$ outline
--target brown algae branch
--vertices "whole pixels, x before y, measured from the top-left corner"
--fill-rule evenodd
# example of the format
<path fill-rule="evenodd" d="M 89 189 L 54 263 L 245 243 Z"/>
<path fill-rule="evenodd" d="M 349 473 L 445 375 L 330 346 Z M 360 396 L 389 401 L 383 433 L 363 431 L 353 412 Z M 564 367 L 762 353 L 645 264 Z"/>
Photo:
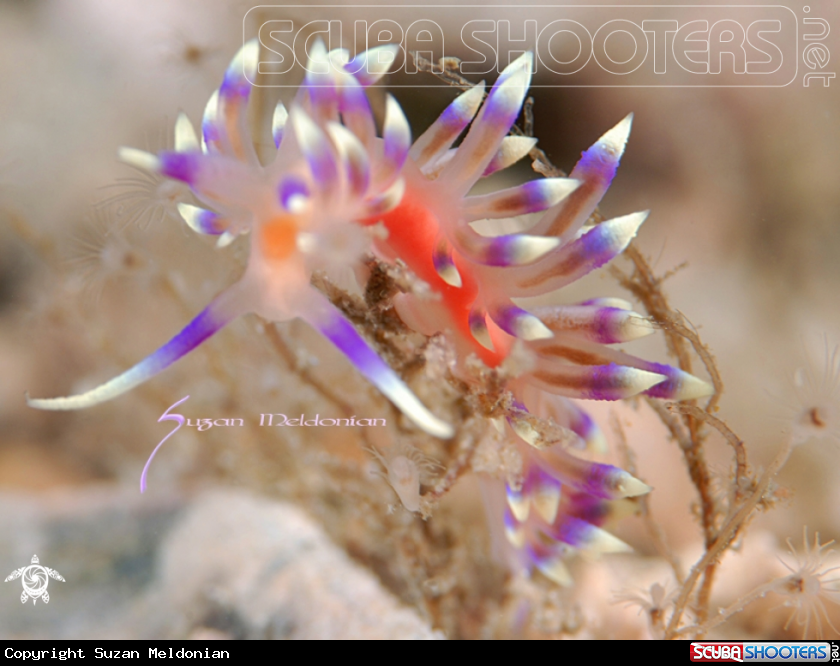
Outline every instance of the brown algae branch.
<path fill-rule="evenodd" d="M 692 404 L 672 403 L 667 406 L 669 411 L 692 415 L 699 420 L 704 421 L 717 430 L 732 448 L 735 456 L 736 465 L 735 482 L 735 503 L 743 498 L 743 482 L 747 477 L 747 458 L 744 443 L 724 422 Z"/>
<path fill-rule="evenodd" d="M 675 609 L 666 629 L 666 638 L 672 639 L 677 637 L 677 627 L 687 604 L 689 597 L 701 575 L 710 567 L 714 565 L 717 559 L 727 547 L 745 521 L 763 498 L 771 481 L 787 462 L 795 445 L 794 439 L 790 439 L 779 452 L 757 482 L 755 490 L 747 499 L 742 506 L 735 511 L 718 533 L 717 537 L 700 560 L 692 567 L 687 580 L 675 604 Z"/>

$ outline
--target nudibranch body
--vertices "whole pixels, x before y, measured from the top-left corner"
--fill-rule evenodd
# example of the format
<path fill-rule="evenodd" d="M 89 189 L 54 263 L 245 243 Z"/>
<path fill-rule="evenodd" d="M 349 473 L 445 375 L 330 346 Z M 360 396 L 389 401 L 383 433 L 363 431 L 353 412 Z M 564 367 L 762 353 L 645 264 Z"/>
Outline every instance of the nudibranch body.
<path fill-rule="evenodd" d="M 561 584 L 570 580 L 563 561 L 572 551 L 615 552 L 627 547 L 601 527 L 629 510 L 624 499 L 649 492 L 649 487 L 620 468 L 581 460 L 569 448 L 603 449 L 603 435 L 574 399 L 617 400 L 641 393 L 677 401 L 711 393 L 707 383 L 670 366 L 646 361 L 608 347 L 653 333 L 653 325 L 618 298 L 527 310 L 514 300 L 554 292 L 613 259 L 624 250 L 648 215 L 636 212 L 586 228 L 586 224 L 613 179 L 631 128 L 629 115 L 586 151 L 568 178 L 543 178 L 489 194 L 469 196 L 476 181 L 518 161 L 534 147 L 536 139 L 508 135 L 520 111 L 531 79 L 532 56 L 528 53 L 506 67 L 487 95 L 482 83 L 458 96 L 427 131 L 412 144 L 410 128 L 397 102 L 388 96 L 381 138 L 363 88 L 385 73 L 398 47 L 379 47 L 350 58 L 345 50 L 326 51 L 318 41 L 313 46 L 305 80 L 289 111 L 280 103 L 272 118 L 277 157 L 264 167 L 258 160 L 244 114 L 258 62 L 258 42 L 245 44 L 206 107 L 199 138 L 183 113 L 176 123 L 175 151 L 155 155 L 123 148 L 122 160 L 187 184 L 205 208 L 182 204 L 179 210 L 192 230 L 218 237 L 220 247 L 249 231 L 252 248 L 244 277 L 223 292 L 178 335 L 132 369 L 85 394 L 64 398 L 28 400 L 41 409 L 78 409 L 115 397 L 151 378 L 242 313 L 255 312 L 274 322 L 302 317 L 335 344 L 377 388 L 421 428 L 438 437 L 451 437 L 453 428 L 430 413 L 330 302 L 310 284 L 314 270 L 353 271 L 371 245 L 370 225 L 384 225 L 388 238 L 378 235 L 372 246 L 386 259 L 401 259 L 441 297 L 437 301 L 401 294 L 396 309 L 410 327 L 427 334 L 447 332 L 463 359 L 474 352 L 490 367 L 500 364 L 519 340 L 534 361 L 532 369 L 508 383 L 517 405 L 501 426 L 522 453 L 522 471 L 506 478 L 504 517 L 499 516 L 516 563 L 526 570 L 536 567 Z M 409 510 L 419 509 L 419 483 L 408 458 L 396 457 L 389 478 Z M 537 222 L 526 232 L 489 236 L 478 233 L 471 223 L 542 212 Z M 563 434 L 563 442 L 544 442 L 529 422 L 531 415 L 552 419 Z"/>
<path fill-rule="evenodd" d="M 648 215 L 642 211 L 585 227 L 616 173 L 631 128 L 632 114 L 617 124 L 584 153 L 568 178 L 542 179 L 486 195 L 467 195 L 479 179 L 515 163 L 533 148 L 535 139 L 507 136 L 521 109 L 530 80 L 532 57 L 528 53 L 505 69 L 485 98 L 483 83 L 461 94 L 413 145 L 402 169 L 405 191 L 397 207 L 362 223 L 382 222 L 389 235 L 375 244 L 384 257 L 401 259 L 442 298 L 437 301 L 423 300 L 411 294 L 399 295 L 396 306 L 406 324 L 427 334 L 446 330 L 453 337 L 462 357 L 475 352 L 489 366 L 498 366 L 518 339 L 531 354 L 534 368 L 508 384 L 519 408 L 508 417 L 508 428 L 522 455 L 522 472 L 507 479 L 503 522 L 513 561 L 526 570 L 536 567 L 561 585 L 571 581 L 563 560 L 576 550 L 593 553 L 624 551 L 628 546 L 600 528 L 634 509 L 625 499 L 646 493 L 651 488 L 618 467 L 581 460 L 567 450 L 575 447 L 601 451 L 606 444 L 594 421 L 570 399 L 616 400 L 640 394 L 679 401 L 711 394 L 711 385 L 670 365 L 650 362 L 607 347 L 652 334 L 654 326 L 621 299 L 597 299 L 573 305 L 542 306 L 529 312 L 513 300 L 553 293 L 613 259 L 625 249 Z M 490 237 L 477 233 L 470 223 L 544 211 L 526 232 Z M 543 442 L 528 421 L 528 413 L 553 420 L 566 434 L 555 444 Z M 455 150 L 451 145 L 466 131 L 463 140 Z"/>
<path fill-rule="evenodd" d="M 121 149 L 121 160 L 187 184 L 207 209 L 184 204 L 178 209 L 191 228 L 200 233 L 219 236 L 219 245 L 225 245 L 241 233 L 250 232 L 252 239 L 248 266 L 242 279 L 218 295 L 190 324 L 165 345 L 125 373 L 84 394 L 63 398 L 27 400 L 32 407 L 62 411 L 89 407 L 122 394 L 160 372 L 237 317 L 252 311 L 272 321 L 286 321 L 300 316 L 334 343 L 378 389 L 422 429 L 438 437 L 451 437 L 453 428 L 429 412 L 329 301 L 309 283 L 314 270 L 333 267 L 338 255 L 345 267 L 355 265 L 368 248 L 368 234 L 350 221 L 378 214 L 396 205 L 403 191 L 399 171 L 410 145 L 410 129 L 399 105 L 390 99 L 382 139 L 378 138 L 362 87 L 385 73 L 378 48 L 350 60 L 341 52 L 328 55 L 346 69 L 338 95 L 326 100 L 316 92 L 317 74 L 310 77 L 289 112 L 280 105 L 274 115 L 273 132 L 278 151 L 274 162 L 264 167 L 259 163 L 244 114 L 258 64 L 258 41 L 246 43 L 227 70 L 222 84 L 205 108 L 200 142 L 189 120 L 182 113 L 176 124 L 175 150 L 154 155 L 133 149 Z M 349 71 L 364 71 L 358 79 Z M 340 110 L 345 124 L 337 122 Z"/>

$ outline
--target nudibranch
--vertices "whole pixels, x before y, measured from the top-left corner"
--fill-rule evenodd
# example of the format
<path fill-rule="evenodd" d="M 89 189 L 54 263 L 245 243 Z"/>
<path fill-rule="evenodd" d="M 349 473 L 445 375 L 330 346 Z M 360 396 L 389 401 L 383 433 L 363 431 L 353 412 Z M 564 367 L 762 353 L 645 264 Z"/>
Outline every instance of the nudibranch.
<path fill-rule="evenodd" d="M 184 204 L 178 208 L 188 225 L 198 233 L 217 235 L 222 246 L 240 234 L 251 232 L 250 256 L 244 276 L 218 296 L 174 338 L 131 369 L 92 390 L 76 396 L 47 399 L 26 398 L 31 407 L 49 410 L 71 410 L 89 407 L 118 396 L 153 377 L 240 315 L 254 312 L 273 322 L 302 318 L 331 341 L 385 395 L 419 427 L 438 438 L 452 437 L 453 428 L 430 412 L 332 304 L 309 283 L 315 269 L 332 270 L 339 259 L 345 268 L 358 262 L 369 247 L 368 233 L 351 221 L 381 214 L 399 202 L 404 186 L 399 172 L 411 145 L 409 126 L 399 105 L 389 97 L 382 138 L 378 137 L 363 88 L 382 76 L 393 58 L 393 46 L 373 49 L 349 60 L 345 51 L 328 54 L 344 73 L 335 95 L 319 87 L 318 67 L 335 66 L 316 56 L 310 63 L 311 72 L 289 110 L 279 104 L 273 116 L 273 132 L 277 150 L 274 162 L 263 167 L 258 160 L 246 121 L 246 106 L 257 72 L 259 45 L 255 39 L 244 46 L 231 63 L 217 92 L 211 97 L 204 112 L 200 141 L 184 113 L 176 120 L 175 149 L 155 155 L 126 147 L 119 152 L 122 161 L 187 184 L 206 209 Z"/>
<path fill-rule="evenodd" d="M 418 426 L 438 437 L 451 437 L 453 429 L 430 412 L 322 294 L 309 284 L 314 270 L 355 269 L 370 246 L 385 259 L 400 259 L 440 297 L 434 301 L 403 293 L 396 298 L 397 311 L 409 327 L 426 334 L 445 332 L 453 340 L 461 362 L 474 353 L 489 367 L 498 366 L 518 344 L 532 360 L 531 367 L 507 384 L 516 405 L 499 427 L 521 452 L 522 468 L 501 483 L 489 482 L 491 498 L 502 493 L 496 524 L 504 527 L 511 562 L 525 571 L 535 568 L 562 585 L 571 580 L 563 561 L 573 552 L 619 552 L 628 547 L 602 528 L 634 508 L 626 499 L 649 492 L 650 487 L 618 467 L 583 460 L 572 449 L 604 450 L 605 438 L 577 400 L 617 400 L 640 394 L 672 400 L 694 399 L 713 392 L 707 383 L 672 366 L 647 361 L 610 347 L 651 334 L 655 327 L 622 299 L 608 298 L 528 309 L 516 300 L 553 293 L 612 260 L 626 248 L 648 215 L 643 211 L 587 225 L 615 175 L 632 126 L 628 115 L 585 151 L 568 178 L 542 178 L 489 194 L 470 195 L 473 186 L 482 178 L 516 163 L 534 147 L 536 139 L 509 135 L 529 88 L 534 57 L 527 53 L 506 67 L 488 93 L 482 82 L 458 96 L 415 142 L 398 102 L 388 96 L 381 138 L 363 89 L 385 74 L 398 46 L 379 47 L 350 58 L 346 50 L 329 51 L 315 41 L 303 83 L 290 109 L 278 104 L 272 121 L 277 155 L 270 165 L 259 164 L 245 120 L 245 109 L 259 58 L 256 41 L 244 45 L 205 109 L 200 140 L 183 113 L 176 122 L 175 150 L 154 155 L 131 149 L 121 151 L 122 160 L 187 184 L 206 208 L 180 205 L 181 215 L 195 232 L 218 236 L 221 247 L 246 231 L 252 234 L 250 258 L 243 279 L 224 291 L 177 336 L 131 370 L 87 393 L 66 398 L 28 399 L 31 406 L 46 409 L 78 409 L 113 398 L 155 375 L 242 313 L 255 312 L 274 322 L 301 317 L 333 342 L 357 368 Z M 407 457 L 393 469 L 395 488 L 409 510 L 419 509 L 419 483 Z M 538 220 L 522 232 L 491 235 L 477 232 L 472 223 L 513 218 L 539 212 Z M 552 420 L 561 436 L 547 443 L 532 424 L 533 416 Z M 373 226 L 386 229 L 388 235 L 368 233 Z"/>
<path fill-rule="evenodd" d="M 568 449 L 576 447 L 603 452 L 606 441 L 593 421 L 572 399 L 617 400 L 640 394 L 672 400 L 688 400 L 712 394 L 711 385 L 673 366 L 648 361 L 608 347 L 654 333 L 654 325 L 621 299 L 602 298 L 571 305 L 544 306 L 527 310 L 514 300 L 553 293 L 613 259 L 625 249 L 647 217 L 644 211 L 586 226 L 615 175 L 631 129 L 631 113 L 584 152 L 568 178 L 541 179 L 489 194 L 468 196 L 478 180 L 518 161 L 534 147 L 535 139 L 508 135 L 523 105 L 534 61 L 529 53 L 507 66 L 487 95 L 481 83 L 461 94 L 412 146 L 401 171 L 406 188 L 397 206 L 362 223 L 382 223 L 389 235 L 375 243 L 382 256 L 401 259 L 442 298 L 437 301 L 422 300 L 411 293 L 398 296 L 397 309 L 408 326 L 427 334 L 444 331 L 452 336 L 462 358 L 474 352 L 489 366 L 498 366 L 518 340 L 530 354 L 533 368 L 509 383 L 518 408 L 509 415 L 507 427 L 522 453 L 523 469 L 506 480 L 504 516 L 498 517 L 513 551 L 512 562 L 526 570 L 536 567 L 559 584 L 571 581 L 563 560 L 574 552 L 621 552 L 628 546 L 601 528 L 634 509 L 628 498 L 648 493 L 650 487 L 618 467 L 578 459 Z M 541 211 L 538 221 L 521 233 L 490 236 L 477 233 L 471 223 L 515 217 Z M 527 417 L 551 418 L 564 434 L 555 444 L 543 442 Z M 451 147 L 465 133 L 458 148 Z"/>

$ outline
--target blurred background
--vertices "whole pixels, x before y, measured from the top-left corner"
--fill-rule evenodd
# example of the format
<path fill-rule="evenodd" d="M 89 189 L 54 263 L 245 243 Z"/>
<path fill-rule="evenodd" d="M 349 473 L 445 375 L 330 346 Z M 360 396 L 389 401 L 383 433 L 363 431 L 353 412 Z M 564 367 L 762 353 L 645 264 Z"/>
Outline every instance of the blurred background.
<path fill-rule="evenodd" d="M 218 572 L 248 570 L 249 552 L 209 527 L 199 550 L 177 550 L 196 516 L 243 528 L 242 544 L 265 535 L 243 517 L 259 514 L 267 497 L 301 506 L 339 545 L 342 556 L 417 614 L 395 629 L 371 618 L 370 636 L 443 634 L 452 637 L 570 634 L 589 637 L 648 637 L 645 617 L 614 603 L 615 592 L 664 580 L 669 574 L 632 518 L 617 531 L 638 555 L 576 566 L 577 589 L 561 593 L 546 586 L 520 593 L 531 619 L 525 622 L 508 603 L 511 586 L 491 556 L 473 479 L 465 478 L 428 523 L 402 509 L 363 447 L 387 448 L 395 427 L 362 442 L 358 433 L 263 432 L 254 426 L 261 412 L 354 414 L 374 418 L 388 408 L 334 351 L 299 323 L 273 328 L 253 317 L 241 320 L 149 384 L 111 403 L 77 413 L 48 413 L 27 409 L 22 395 L 64 396 L 92 387 L 144 357 L 180 328 L 242 270 L 248 241 L 221 252 L 188 231 L 174 208 L 183 190 L 116 162 L 118 146 L 165 149 L 180 109 L 196 122 L 229 61 L 256 20 L 285 18 L 297 28 L 319 18 L 355 18 L 354 9 L 269 8 L 261 14 L 242 1 L 2 0 L 0 13 L 0 573 L 26 565 L 34 552 L 64 575 L 47 607 L 20 604 L 18 582 L 0 585 L 0 637 L 107 636 L 286 637 L 299 635 L 266 610 L 273 624 L 241 610 L 242 582 Z M 790 9 L 799 32 L 781 36 L 786 52 L 800 58 L 794 82 L 782 87 L 563 87 L 545 70 L 534 77 L 534 133 L 553 164 L 569 172 L 581 152 L 632 110 L 636 118 L 619 174 L 601 206 L 607 217 L 651 209 L 636 243 L 660 274 L 676 269 L 665 290 L 715 354 L 726 388 L 718 415 L 746 442 L 753 466 L 766 465 L 784 441 L 786 420 L 795 408 L 793 373 L 811 360 L 819 368 L 840 339 L 840 133 L 838 79 L 803 84 L 805 35 L 821 31 L 805 17 L 840 25 L 838 3 L 820 0 Z M 785 569 L 778 562 L 788 537 L 801 549 L 803 524 L 824 542 L 840 536 L 840 442 L 836 438 L 797 449 L 780 479 L 789 499 L 758 520 L 721 575 L 718 603 L 727 603 Z M 700 554 L 693 493 L 680 456 L 645 406 L 595 405 L 591 410 L 605 428 L 614 415 L 624 426 L 642 477 L 655 487 L 651 506 L 671 545 L 686 566 Z M 456 94 L 426 73 L 387 78 L 418 136 Z M 171 427 L 156 421 L 166 408 L 187 394 L 190 417 L 245 418 L 246 428 L 180 432 L 155 461 L 147 495 L 138 495 L 138 478 L 148 454 Z M 729 635 L 748 637 L 800 636 L 778 599 L 734 619 Z M 611 276 L 600 272 L 573 286 L 566 301 L 624 293 Z M 439 18 L 449 40 L 469 19 L 497 16 L 486 2 Z M 260 89 L 253 113 L 265 130 L 274 102 L 294 96 L 289 87 Z M 199 576 L 176 600 L 174 577 L 207 559 L 214 593 Z M 621 17 L 621 7 L 590 7 L 575 15 L 596 25 Z M 627 351 L 665 361 L 663 340 L 646 338 Z M 728 449 L 712 438 L 708 454 L 725 478 L 730 463 Z M 615 80 L 589 70 L 575 79 L 578 86 L 613 85 Z M 556 10 L 523 6 L 522 16 L 546 23 Z M 734 21 L 763 16 L 759 5 L 730 11 Z M 834 30 L 821 42 L 832 57 L 840 51 Z M 212 489 L 224 486 L 237 500 L 220 501 Z M 534 177 L 526 162 L 510 178 Z M 837 60 L 831 57 L 816 69 L 830 73 Z M 724 74 L 720 80 L 732 86 L 744 80 Z M 384 91 L 370 92 L 375 109 Z"/>

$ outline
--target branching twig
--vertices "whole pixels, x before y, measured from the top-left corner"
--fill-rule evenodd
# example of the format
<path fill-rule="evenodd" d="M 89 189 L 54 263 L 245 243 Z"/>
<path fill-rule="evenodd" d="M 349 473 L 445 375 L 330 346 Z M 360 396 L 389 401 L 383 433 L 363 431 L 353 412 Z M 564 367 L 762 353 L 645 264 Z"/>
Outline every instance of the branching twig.
<path fill-rule="evenodd" d="M 772 480 L 786 463 L 794 447 L 793 441 L 789 440 L 759 479 L 754 491 L 734 514 L 729 519 L 719 532 L 716 540 L 707 550 L 701 559 L 694 565 L 675 605 L 675 609 L 667 627 L 666 638 L 674 638 L 683 612 L 688 602 L 689 597 L 700 576 L 719 559 L 734 538 L 737 532 L 763 498 Z"/>
<path fill-rule="evenodd" d="M 733 504 L 737 504 L 742 499 L 744 484 L 747 478 L 747 464 L 746 451 L 743 441 L 721 420 L 691 404 L 672 403 L 667 406 L 669 410 L 692 415 L 714 427 L 724 438 L 733 449 L 736 461 L 735 482 L 736 487 Z"/>
<path fill-rule="evenodd" d="M 640 251 L 632 245 L 624 252 L 635 268 L 630 276 L 613 266 L 611 271 L 621 284 L 642 302 L 647 312 L 662 328 L 669 351 L 676 357 L 679 367 L 690 374 L 693 369 L 691 349 L 705 366 L 715 391 L 702 411 L 692 403 L 687 403 L 681 420 L 673 418 L 673 413 L 654 401 L 648 401 L 659 416 L 683 451 L 690 477 L 700 497 L 700 513 L 707 553 L 719 537 L 717 526 L 721 519 L 721 514 L 712 492 L 710 472 L 703 449 L 705 434 L 703 426 L 708 420 L 705 416 L 716 409 L 723 383 L 712 355 L 693 328 L 685 325 L 685 318 L 671 307 L 661 287 L 664 278 L 657 277 Z M 698 619 L 701 624 L 706 618 L 716 566 L 715 560 L 710 562 L 703 572 L 703 579 L 698 597 Z M 746 468 L 746 458 L 742 446 L 736 449 L 736 468 L 743 474 Z M 694 581 L 689 585 L 693 589 Z"/>

